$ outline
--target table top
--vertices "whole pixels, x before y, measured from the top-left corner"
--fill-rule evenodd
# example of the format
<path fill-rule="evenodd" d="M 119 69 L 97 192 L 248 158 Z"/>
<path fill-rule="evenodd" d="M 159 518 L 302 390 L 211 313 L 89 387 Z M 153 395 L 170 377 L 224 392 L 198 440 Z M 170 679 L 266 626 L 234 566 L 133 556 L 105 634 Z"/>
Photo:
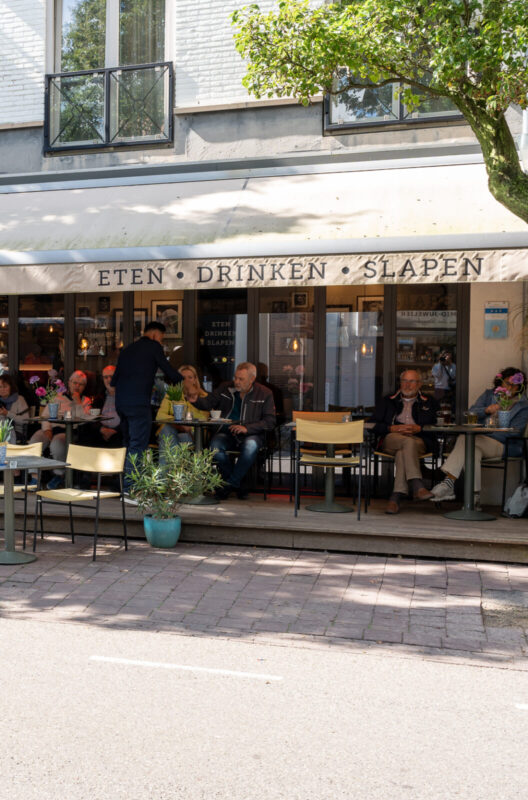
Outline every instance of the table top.
<path fill-rule="evenodd" d="M 233 420 L 224 418 L 216 419 L 199 419 L 195 418 L 188 420 L 189 419 L 184 419 L 176 421 L 173 417 L 165 416 L 156 418 L 155 422 L 159 424 L 164 423 L 171 423 L 179 425 L 195 426 L 211 426 L 229 424 L 233 424 Z"/>
<path fill-rule="evenodd" d="M 455 433 L 486 434 L 490 435 L 497 432 L 505 433 L 514 431 L 515 429 L 510 427 L 506 428 L 494 427 L 493 426 L 489 427 L 479 424 L 453 424 L 449 425 L 427 425 L 423 427 L 423 432 L 428 432 Z"/>
<path fill-rule="evenodd" d="M 114 418 L 107 416 L 103 417 L 100 415 L 96 416 L 64 418 L 64 415 L 60 415 L 56 418 L 52 419 L 46 416 L 35 416 L 30 419 L 31 422 L 46 422 L 55 423 L 63 425 L 74 425 L 85 424 L 93 422 L 99 422 L 109 420 Z"/>
<path fill-rule="evenodd" d="M 16 457 L 9 457 L 6 464 L 0 464 L 0 471 L 43 469 L 51 469 L 60 468 L 68 466 L 67 462 L 60 461 L 44 457 L 30 456 L 18 456 Z"/>

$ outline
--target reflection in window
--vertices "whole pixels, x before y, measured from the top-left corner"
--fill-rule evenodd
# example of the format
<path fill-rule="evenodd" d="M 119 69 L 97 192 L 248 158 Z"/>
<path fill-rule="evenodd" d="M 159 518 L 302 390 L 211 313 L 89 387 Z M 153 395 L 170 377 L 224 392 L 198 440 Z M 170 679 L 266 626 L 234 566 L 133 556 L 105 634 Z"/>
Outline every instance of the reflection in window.
<path fill-rule="evenodd" d="M 146 64 L 164 61 L 165 24 L 165 0 L 121 0 L 119 16 L 119 65 Z"/>
<path fill-rule="evenodd" d="M 59 377 L 63 377 L 64 367 L 64 295 L 21 295 L 19 301 L 19 369 L 26 384 L 32 375 L 39 375 L 43 384 L 47 383 L 49 369 L 57 370 Z"/>
<path fill-rule="evenodd" d="M 75 317 L 75 369 L 79 369 L 87 374 L 88 381 L 86 393 L 91 396 L 103 391 L 101 376 L 103 368 L 108 365 L 115 365 L 122 345 L 122 293 L 114 293 L 110 295 L 91 293 L 89 294 L 76 294 Z"/>
<path fill-rule="evenodd" d="M 60 63 L 57 71 L 71 72 L 101 68 L 105 66 L 105 46 L 106 0 L 63 0 L 59 3 L 58 11 L 61 21 L 60 52 Z"/>
<path fill-rule="evenodd" d="M 8 371 L 8 300 L 7 296 L 0 296 L 0 374 L 5 371 Z"/>
<path fill-rule="evenodd" d="M 203 387 L 208 391 L 215 389 L 223 382 L 232 380 L 236 365 L 247 360 L 247 290 L 198 291 L 197 324 L 197 364 L 203 376 Z"/>

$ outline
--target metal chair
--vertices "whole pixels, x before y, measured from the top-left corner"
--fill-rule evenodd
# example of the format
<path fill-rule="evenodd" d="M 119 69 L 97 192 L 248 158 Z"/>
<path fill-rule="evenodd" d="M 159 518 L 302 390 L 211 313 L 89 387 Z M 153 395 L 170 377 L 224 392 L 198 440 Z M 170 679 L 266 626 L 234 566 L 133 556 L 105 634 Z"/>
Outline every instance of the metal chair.
<path fill-rule="evenodd" d="M 93 505 L 83 505 L 87 501 L 96 501 L 95 514 L 93 554 L 93 558 L 95 562 L 99 520 L 100 501 L 104 499 L 117 498 L 121 499 L 124 543 L 126 551 L 128 547 L 125 507 L 123 488 L 123 472 L 126 455 L 126 448 L 111 449 L 86 447 L 77 445 L 70 445 L 68 449 L 67 460 L 70 469 L 93 473 L 97 475 L 97 486 L 95 490 L 86 490 L 70 488 L 47 490 L 38 490 L 36 495 L 37 499 L 35 508 L 33 552 L 36 548 L 37 530 L 37 520 L 40 515 L 41 536 L 43 536 L 43 501 L 53 504 L 68 504 L 69 509 L 70 531 L 73 543 L 75 535 L 73 521 L 72 506 L 93 509 Z M 101 491 L 101 479 L 102 475 L 119 475 L 120 491 Z"/>
<path fill-rule="evenodd" d="M 333 508 L 335 470 L 339 468 L 350 468 L 358 471 L 357 512 L 357 519 L 360 520 L 364 437 L 364 420 L 351 422 L 323 422 L 307 419 L 297 418 L 296 423 L 295 462 L 295 516 L 297 516 L 300 502 L 299 479 L 301 466 L 319 467 L 326 469 L 325 505 L 328 511 L 343 509 Z M 320 451 L 310 451 L 300 447 L 303 443 L 325 444 L 325 449 L 322 456 Z M 348 454 L 337 456 L 336 445 L 349 445 L 340 451 Z M 354 445 L 359 449 L 359 455 L 352 455 L 352 449 Z"/>
<path fill-rule="evenodd" d="M 304 411 L 298 411 L 294 410 L 292 413 L 292 420 L 296 423 L 298 419 L 329 423 L 341 423 L 343 418 L 343 412 L 339 411 L 318 412 Z M 315 447 L 309 446 L 300 449 L 302 453 L 325 456 L 327 450 Z M 292 437 L 290 445 L 290 476 L 294 474 L 294 459 L 295 439 Z M 351 455 L 351 448 L 341 448 L 336 451 L 336 455 Z M 293 487 L 293 483 L 290 481 L 290 503 L 294 495 Z"/>
<path fill-rule="evenodd" d="M 521 469 L 524 462 L 524 476 L 528 477 L 528 424 L 522 435 L 507 438 L 505 444 L 504 457 L 482 459 L 481 464 L 481 468 L 492 469 L 499 469 L 503 471 L 502 492 L 502 498 L 501 507 L 504 511 L 506 497 L 508 470 L 510 465 L 516 463 L 521 464 Z M 512 456 L 509 454 L 510 446 L 515 441 L 522 441 L 523 455 L 519 456 Z"/>
<path fill-rule="evenodd" d="M 40 441 L 32 444 L 19 445 L 7 443 L 7 457 L 14 460 L 18 457 L 26 457 L 30 456 L 37 457 L 41 457 L 43 445 Z M 24 484 L 16 484 L 13 488 L 15 495 L 19 495 L 23 494 L 24 506 L 23 549 L 26 545 L 27 513 L 27 491 L 36 491 L 37 485 L 28 485 L 28 471 L 24 469 Z M 0 497 L 4 497 L 4 487 L 2 483 L 0 486 Z"/>

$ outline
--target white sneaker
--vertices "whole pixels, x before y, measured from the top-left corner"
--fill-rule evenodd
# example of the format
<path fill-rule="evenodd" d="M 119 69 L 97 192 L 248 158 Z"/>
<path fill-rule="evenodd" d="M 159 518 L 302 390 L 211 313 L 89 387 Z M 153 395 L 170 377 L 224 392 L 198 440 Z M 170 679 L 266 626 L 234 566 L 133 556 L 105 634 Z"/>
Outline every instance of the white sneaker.
<path fill-rule="evenodd" d="M 139 503 L 128 494 L 124 492 L 124 501 L 125 503 L 133 506 L 137 506 L 138 504 Z"/>
<path fill-rule="evenodd" d="M 430 489 L 434 497 L 430 498 L 430 502 L 438 502 L 443 501 L 454 500 L 455 498 L 453 487 L 446 479 Z"/>

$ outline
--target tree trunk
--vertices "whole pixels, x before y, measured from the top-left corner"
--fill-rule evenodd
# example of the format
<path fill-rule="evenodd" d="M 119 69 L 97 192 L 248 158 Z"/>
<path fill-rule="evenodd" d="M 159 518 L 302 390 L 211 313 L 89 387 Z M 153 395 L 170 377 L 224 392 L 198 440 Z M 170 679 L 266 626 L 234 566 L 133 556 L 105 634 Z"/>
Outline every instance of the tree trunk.
<path fill-rule="evenodd" d="M 494 117 L 483 107 L 477 104 L 458 104 L 480 143 L 488 176 L 489 189 L 494 198 L 522 220 L 528 224 L 528 175 L 523 172 L 519 158 L 511 132 L 503 114 Z"/>

